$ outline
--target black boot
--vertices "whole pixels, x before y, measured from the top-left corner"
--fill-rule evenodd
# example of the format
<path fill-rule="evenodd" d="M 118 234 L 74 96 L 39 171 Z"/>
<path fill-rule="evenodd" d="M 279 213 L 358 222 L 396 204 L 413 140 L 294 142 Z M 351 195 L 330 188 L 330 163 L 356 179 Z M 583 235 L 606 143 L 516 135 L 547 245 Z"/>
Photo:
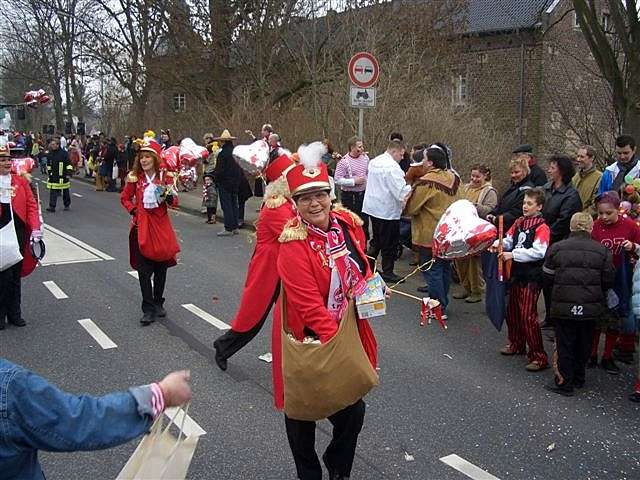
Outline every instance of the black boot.
<path fill-rule="evenodd" d="M 15 326 L 19 327 L 23 327 L 26 326 L 26 321 L 20 317 L 18 315 L 18 317 L 11 319 L 9 319 L 9 323 L 10 323 Z"/>
<path fill-rule="evenodd" d="M 147 326 L 154 322 L 155 320 L 154 316 L 152 312 L 144 312 L 143 316 L 141 317 L 140 322 L 143 326 Z"/>
<path fill-rule="evenodd" d="M 160 300 L 154 300 L 155 314 L 156 317 L 162 318 L 166 317 L 167 313 L 163 306 L 165 299 L 163 298 L 158 299 Z"/>
<path fill-rule="evenodd" d="M 222 371 L 226 371 L 227 369 L 227 359 L 222 356 L 219 351 L 220 344 L 219 343 L 217 339 L 215 342 L 214 340 L 214 347 L 216 351 L 215 355 L 215 359 L 216 363 L 218 366 Z"/>

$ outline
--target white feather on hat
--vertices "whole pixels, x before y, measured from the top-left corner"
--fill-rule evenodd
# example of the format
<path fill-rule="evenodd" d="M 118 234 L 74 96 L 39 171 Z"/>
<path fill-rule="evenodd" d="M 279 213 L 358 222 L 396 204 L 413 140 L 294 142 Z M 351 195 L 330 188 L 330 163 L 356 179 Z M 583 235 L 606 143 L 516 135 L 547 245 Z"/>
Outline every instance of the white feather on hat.
<path fill-rule="evenodd" d="M 322 156 L 327 153 L 327 148 L 325 144 L 319 140 L 310 144 L 306 144 L 300 145 L 298 152 L 300 163 L 304 166 L 305 170 L 311 170 L 317 168 L 322 161 Z"/>

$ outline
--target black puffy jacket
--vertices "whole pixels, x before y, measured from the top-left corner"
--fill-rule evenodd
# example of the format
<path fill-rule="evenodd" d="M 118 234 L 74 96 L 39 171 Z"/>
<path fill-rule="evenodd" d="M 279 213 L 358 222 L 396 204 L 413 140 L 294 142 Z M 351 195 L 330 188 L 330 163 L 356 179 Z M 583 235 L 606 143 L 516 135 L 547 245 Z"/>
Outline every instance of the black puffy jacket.
<path fill-rule="evenodd" d="M 578 191 L 571 185 L 563 185 L 558 188 L 554 188 L 553 182 L 549 182 L 543 187 L 545 195 L 545 203 L 542 212 L 545 221 L 551 230 L 551 244 L 564 239 L 568 237 L 570 232 L 570 220 L 574 213 L 582 211 L 582 204 Z"/>
<path fill-rule="evenodd" d="M 580 321 L 597 320 L 605 313 L 606 305 L 606 290 L 613 287 L 615 276 L 615 269 L 613 264 L 611 252 L 605 247 L 591 238 L 587 232 L 573 232 L 568 239 L 554 244 L 548 249 L 543 269 L 545 286 L 552 287 L 550 312 L 553 319 L 566 319 Z"/>

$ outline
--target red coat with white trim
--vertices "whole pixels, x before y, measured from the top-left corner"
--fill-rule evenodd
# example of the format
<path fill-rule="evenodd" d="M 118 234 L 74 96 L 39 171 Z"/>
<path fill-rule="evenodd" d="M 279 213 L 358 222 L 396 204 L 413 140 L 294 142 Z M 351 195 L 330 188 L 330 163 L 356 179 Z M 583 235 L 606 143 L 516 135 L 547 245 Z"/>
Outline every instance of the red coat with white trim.
<path fill-rule="evenodd" d="M 278 261 L 278 271 L 286 292 L 288 330 L 300 341 L 304 338 L 303 328 L 307 327 L 315 332 L 323 343 L 327 341 L 335 335 L 339 326 L 330 316 L 326 307 L 330 288 L 331 270 L 325 253 L 326 249 L 320 245 L 324 240 L 310 234 L 301 222 L 294 220 L 292 225 L 285 228 L 281 237 L 282 244 Z M 369 278 L 371 274 L 364 250 L 366 239 L 361 226 L 362 222 L 356 215 L 345 209 L 341 208 L 332 212 L 345 228 L 345 235 L 349 235 L 366 266 L 365 278 Z M 372 365 L 377 367 L 377 342 L 367 319 L 358 319 L 358 328 L 364 349 Z M 274 393 L 276 406 L 281 409 L 284 404 L 284 391 L 281 375 L 280 382 L 274 385 Z M 281 372 L 282 368 L 281 360 L 277 365 L 274 355 L 273 369 Z M 278 310 L 278 330 L 281 322 Z"/>
<path fill-rule="evenodd" d="M 131 172 L 127 177 L 127 181 L 125 187 L 122 192 L 120 198 L 122 206 L 131 214 L 135 210 L 132 216 L 132 221 L 130 225 L 130 263 L 133 269 L 137 269 L 137 258 L 132 253 L 131 244 L 133 227 L 138 224 L 138 217 L 144 209 L 144 205 L 143 201 L 146 184 L 146 178 L 139 178 Z M 158 228 L 163 231 L 174 230 L 168 215 L 160 216 L 151 216 L 151 221 L 155 222 L 159 222 Z M 173 174 L 157 174 L 153 182 L 158 185 L 172 186 L 174 179 Z M 170 205 L 165 202 L 161 202 L 157 208 L 166 212 L 169 206 L 174 207 L 178 207 L 178 199 L 177 195 L 173 195 Z M 175 257 L 169 262 L 169 266 L 175 266 L 177 263 Z"/>
<path fill-rule="evenodd" d="M 30 184 L 24 177 L 11 173 L 11 184 L 13 191 L 11 202 L 13 212 L 18 216 L 25 226 L 23 243 L 26 251 L 21 252 L 23 256 L 23 260 L 21 272 L 22 277 L 28 276 L 35 268 L 37 264 L 37 260 L 33 258 L 28 248 L 32 231 L 41 229 L 41 225 L 38 207 L 38 205 L 33 195 Z"/>

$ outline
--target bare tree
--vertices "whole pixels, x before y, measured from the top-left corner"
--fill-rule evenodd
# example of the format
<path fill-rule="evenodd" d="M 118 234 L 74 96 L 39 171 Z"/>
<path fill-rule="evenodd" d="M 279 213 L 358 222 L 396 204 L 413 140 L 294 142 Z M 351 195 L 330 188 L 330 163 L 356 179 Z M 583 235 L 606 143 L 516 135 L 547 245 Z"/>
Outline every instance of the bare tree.
<path fill-rule="evenodd" d="M 640 81 L 640 23 L 638 3 L 634 1 L 607 0 L 608 12 L 602 8 L 606 3 L 593 0 L 572 0 L 577 19 L 593 55 L 603 76 L 610 85 L 614 106 L 621 119 L 622 129 L 640 139 Z M 608 14 L 610 21 L 606 32 L 603 23 L 603 12 Z"/>

